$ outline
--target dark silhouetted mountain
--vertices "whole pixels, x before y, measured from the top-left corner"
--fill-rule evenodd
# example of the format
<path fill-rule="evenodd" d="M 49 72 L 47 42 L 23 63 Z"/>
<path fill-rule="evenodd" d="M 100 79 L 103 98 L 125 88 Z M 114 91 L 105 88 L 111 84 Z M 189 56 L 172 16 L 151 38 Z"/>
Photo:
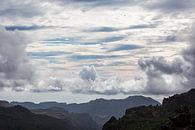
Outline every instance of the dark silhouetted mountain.
<path fill-rule="evenodd" d="M 0 130 L 78 130 L 80 129 L 75 129 L 75 127 L 62 120 L 44 115 L 38 115 L 33 113 L 27 109 L 20 106 L 14 106 L 12 107 L 0 107 Z"/>
<path fill-rule="evenodd" d="M 185 93 L 179 94 L 177 94 L 168 98 L 165 98 L 163 101 L 163 108 L 164 106 L 167 110 L 172 111 L 173 111 L 179 107 L 184 105 L 192 107 L 194 110 L 195 108 L 195 89 L 191 89 L 190 91 Z"/>
<path fill-rule="evenodd" d="M 168 98 L 163 99 L 163 104 L 160 106 L 143 106 L 127 109 L 125 115 L 117 120 L 113 117 L 106 123 L 104 124 L 103 129 L 104 130 L 195 130 L 194 124 L 195 116 L 195 89 L 193 89 L 188 92 L 181 94 L 177 94 Z"/>
<path fill-rule="evenodd" d="M 30 109 L 46 109 L 52 107 L 58 107 L 63 108 L 70 112 L 77 113 L 88 113 L 99 125 L 103 125 L 106 121 L 108 121 L 111 116 L 120 117 L 124 115 L 125 111 L 125 109 L 134 107 L 139 106 L 158 105 L 160 105 L 160 103 L 151 98 L 142 96 L 131 96 L 125 99 L 115 99 L 111 100 L 99 99 L 94 100 L 87 103 L 75 104 L 58 103 L 54 102 L 47 102 L 38 104 L 30 103 L 26 103 L 12 102 L 12 104 L 16 105 L 20 105 L 26 107 Z"/>
<path fill-rule="evenodd" d="M 96 130 L 100 129 L 100 128 L 94 120 L 93 122 L 93 120 L 88 114 L 80 113 L 81 114 L 77 113 L 70 113 L 64 109 L 63 108 L 51 107 L 53 108 L 43 109 L 35 109 L 31 111 L 34 113 L 39 114 L 46 115 L 57 118 L 58 119 L 65 120 L 63 121 L 69 122 L 69 124 L 76 127 L 77 129 L 78 130 Z"/>
<path fill-rule="evenodd" d="M 8 102 L 3 100 L 2 100 L 0 100 L 0 106 L 5 107 L 13 106 Z"/>

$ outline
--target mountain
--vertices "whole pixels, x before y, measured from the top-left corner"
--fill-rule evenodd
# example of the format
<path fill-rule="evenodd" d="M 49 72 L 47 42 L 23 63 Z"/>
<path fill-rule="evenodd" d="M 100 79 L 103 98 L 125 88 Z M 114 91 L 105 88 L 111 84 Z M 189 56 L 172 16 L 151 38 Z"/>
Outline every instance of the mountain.
<path fill-rule="evenodd" d="M 12 105 L 8 102 L 3 100 L 0 100 L 0 106 L 4 107 L 8 107 Z"/>
<path fill-rule="evenodd" d="M 143 106 L 131 108 L 127 109 L 124 116 L 123 117 L 118 119 L 118 120 L 114 117 L 113 117 L 107 122 L 103 125 L 103 130 L 131 130 L 129 129 L 136 130 L 195 130 L 195 89 L 193 89 L 185 93 L 179 94 L 177 94 L 168 98 L 165 98 L 161 106 Z"/>
<path fill-rule="evenodd" d="M 63 120 L 67 122 L 69 122 L 69 124 L 76 127 L 77 129 L 78 130 L 82 130 L 80 129 L 87 130 L 96 130 L 100 129 L 96 122 L 94 121 L 93 120 L 88 114 L 82 113 L 78 114 L 80 113 L 70 113 L 64 109 L 63 108 L 51 107 L 53 108 L 43 109 L 36 109 L 32 110 L 32 112 L 37 114 L 46 115 L 59 119 Z"/>
<path fill-rule="evenodd" d="M 102 99 L 97 99 L 86 103 L 76 104 L 71 104 L 52 102 L 47 102 L 36 104 L 28 102 L 21 103 L 17 102 L 12 102 L 13 105 L 20 105 L 30 109 L 46 109 L 52 107 L 57 107 L 62 108 L 70 112 L 77 113 L 87 113 L 101 126 L 107 121 L 108 121 L 111 116 L 120 117 L 124 115 L 125 111 L 125 109 L 135 107 L 137 106 L 160 105 L 160 103 L 151 98 L 142 96 L 131 96 L 125 99 L 114 99 L 110 100 Z"/>
<path fill-rule="evenodd" d="M 0 130 L 76 130 L 74 126 L 71 126 L 65 121 L 55 118 L 44 115 L 38 115 L 33 113 L 27 109 L 20 106 L 6 107 L 4 107 L 0 106 Z"/>
<path fill-rule="evenodd" d="M 46 109 L 54 107 L 63 108 L 64 108 L 68 105 L 65 103 L 51 102 L 43 102 L 36 104 L 32 102 L 11 102 L 12 105 L 20 105 L 26 108 L 31 109 Z"/>

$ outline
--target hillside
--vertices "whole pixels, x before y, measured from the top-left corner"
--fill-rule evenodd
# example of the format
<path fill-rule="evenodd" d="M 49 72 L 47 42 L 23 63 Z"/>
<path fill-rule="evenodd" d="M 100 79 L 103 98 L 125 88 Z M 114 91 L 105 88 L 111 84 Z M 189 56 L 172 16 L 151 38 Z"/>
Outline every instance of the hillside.
<path fill-rule="evenodd" d="M 82 113 L 78 114 L 80 113 L 70 113 L 62 108 L 61 108 L 51 107 L 53 108 L 43 109 L 36 109 L 32 110 L 32 112 L 37 114 L 46 115 L 59 119 L 60 119 L 69 123 L 72 126 L 76 126 L 74 127 L 78 130 L 84 129 L 82 130 L 96 130 L 100 129 L 96 122 L 94 121 L 93 120 L 88 114 Z"/>
<path fill-rule="evenodd" d="M 163 99 L 163 104 L 160 106 L 144 106 L 127 109 L 125 115 L 117 120 L 114 116 L 108 122 L 104 124 L 103 129 L 104 130 L 185 130 L 194 130 L 195 128 L 194 120 L 195 118 L 195 89 L 193 89 L 188 92 L 181 94 L 177 94 L 168 98 Z"/>
<path fill-rule="evenodd" d="M 20 106 L 6 107 L 2 107 L 1 105 L 0 110 L 0 130 L 77 130 L 73 127 L 75 126 L 70 126 L 67 122 L 54 118 L 44 115 L 40 115 L 34 114 L 27 109 Z"/>

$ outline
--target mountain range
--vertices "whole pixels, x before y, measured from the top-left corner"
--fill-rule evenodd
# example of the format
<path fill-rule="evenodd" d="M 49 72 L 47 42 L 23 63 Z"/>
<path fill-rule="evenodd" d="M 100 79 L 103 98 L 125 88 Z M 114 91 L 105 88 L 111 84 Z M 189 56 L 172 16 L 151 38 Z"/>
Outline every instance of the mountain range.
<path fill-rule="evenodd" d="M 118 118 L 124 115 L 125 113 L 125 109 L 134 107 L 138 106 L 159 105 L 161 104 L 157 101 L 151 98 L 142 96 L 130 96 L 130 97 L 123 99 L 114 99 L 110 100 L 102 99 L 97 99 L 86 103 L 76 104 L 77 103 L 71 104 L 62 103 L 52 102 L 44 102 L 37 104 L 30 102 L 11 102 L 12 105 L 18 105 L 22 106 L 31 110 L 38 109 L 46 109 L 50 108 L 55 107 L 61 108 L 73 113 L 85 113 L 89 114 L 96 123 L 101 127 L 105 122 L 109 120 L 111 116 L 114 116 Z"/>

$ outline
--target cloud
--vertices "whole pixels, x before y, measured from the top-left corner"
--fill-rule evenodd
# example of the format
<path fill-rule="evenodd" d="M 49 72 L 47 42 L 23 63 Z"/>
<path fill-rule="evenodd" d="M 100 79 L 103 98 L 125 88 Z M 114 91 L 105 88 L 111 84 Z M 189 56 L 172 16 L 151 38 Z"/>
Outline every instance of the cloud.
<path fill-rule="evenodd" d="M 54 77 L 47 77 L 39 81 L 36 85 L 37 86 L 33 86 L 30 90 L 32 92 L 38 93 L 49 92 L 58 92 L 63 91 L 63 87 L 65 87 L 65 83 L 64 85 L 63 80 L 58 79 Z"/>
<path fill-rule="evenodd" d="M 29 18 L 43 14 L 42 7 L 40 3 L 40 1 L 34 0 L 36 1 L 32 1 L 28 0 L 24 2 L 25 1 L 11 0 L 1 0 L 0 9 L 0 16 L 11 18 L 19 18 L 17 17 Z"/>
<path fill-rule="evenodd" d="M 100 42 L 105 42 L 105 43 L 109 42 L 113 42 L 120 41 L 126 38 L 125 36 L 108 36 L 110 37 L 106 37 L 98 40 Z"/>
<path fill-rule="evenodd" d="M 142 48 L 142 46 L 131 44 L 121 44 L 123 45 L 119 45 L 109 50 L 110 51 L 120 51 L 131 50 L 138 49 Z"/>
<path fill-rule="evenodd" d="M 50 51 L 46 52 L 28 52 L 27 55 L 32 58 L 37 58 L 37 59 L 49 57 L 51 57 L 63 55 L 68 53 L 61 51 Z"/>
<path fill-rule="evenodd" d="M 7 29 L 5 30 L 12 31 L 18 30 L 21 31 L 30 31 L 42 29 L 49 28 L 49 26 L 42 26 L 32 25 L 30 26 L 8 26 L 4 27 Z"/>
<path fill-rule="evenodd" d="M 191 88 L 194 88 L 195 78 L 195 33 L 192 27 L 193 32 L 190 38 L 188 47 L 182 52 L 182 56 L 178 58 L 173 59 L 172 61 L 168 61 L 163 57 L 155 57 L 148 59 L 140 59 L 138 63 L 140 67 L 146 75 L 147 79 L 146 90 L 145 92 L 152 94 L 165 94 L 179 92 L 185 91 Z"/>
<path fill-rule="evenodd" d="M 158 25 L 156 24 L 157 25 L 153 24 L 139 24 L 137 25 L 133 25 L 128 27 L 128 29 L 143 29 L 150 28 L 154 28 Z"/>
<path fill-rule="evenodd" d="M 153 94 L 157 95 L 164 94 L 168 94 L 176 92 L 183 90 L 183 85 L 181 85 L 185 78 L 183 76 L 184 70 L 185 72 L 187 68 L 185 65 L 185 61 L 179 58 L 177 58 L 172 61 L 168 61 L 163 57 L 153 57 L 150 59 L 140 59 L 138 62 L 138 64 L 143 72 L 145 73 L 146 77 L 146 81 L 144 93 L 149 94 Z"/>
<path fill-rule="evenodd" d="M 109 27 L 105 27 L 107 26 L 103 27 L 100 27 L 92 28 L 84 30 L 86 32 L 113 32 L 121 30 L 121 28 Z"/>
<path fill-rule="evenodd" d="M 15 87 L 15 89 L 18 87 L 23 87 L 26 85 L 30 84 L 33 79 L 33 74 L 34 72 L 27 58 L 26 57 L 25 50 L 28 43 L 29 42 L 26 37 L 22 34 L 18 32 L 14 32 L 6 31 L 2 26 L 0 29 L 0 81 L 1 87 Z"/>
<path fill-rule="evenodd" d="M 95 66 L 86 66 L 86 68 L 85 66 L 79 74 L 80 76 L 83 80 L 87 80 L 90 81 L 90 80 L 94 81 L 95 80 L 97 76 L 96 71 L 94 67 Z"/>
<path fill-rule="evenodd" d="M 74 77 L 71 81 L 71 79 L 67 80 L 67 79 L 63 81 L 65 86 L 69 92 L 70 91 L 74 93 L 95 94 L 113 95 L 121 93 L 124 94 L 137 94 L 160 95 L 165 95 L 182 92 L 194 87 L 195 81 L 195 41 L 194 39 L 195 35 L 193 32 L 189 42 L 189 46 L 181 53 L 182 55 L 178 57 L 171 60 L 168 60 L 163 57 L 158 57 L 146 58 L 148 59 L 143 58 L 138 61 L 138 64 L 142 72 L 138 75 L 124 79 L 116 76 L 110 77 L 105 78 L 97 75 L 96 69 L 92 66 L 84 67 L 80 72 L 80 77 Z M 72 87 L 66 87 L 71 85 Z"/>
<path fill-rule="evenodd" d="M 195 1 L 193 0 L 178 0 L 180 1 L 176 0 L 165 0 L 157 1 L 155 0 L 149 4 L 148 7 L 148 8 L 153 9 L 162 10 L 160 11 L 169 12 L 173 12 L 184 11 L 188 11 L 194 9 L 195 9 Z"/>
<path fill-rule="evenodd" d="M 65 4 L 80 4 L 84 6 L 91 7 L 117 7 L 131 5 L 139 4 L 139 3 L 144 1 L 142 0 L 55 0 L 58 2 Z"/>
<path fill-rule="evenodd" d="M 62 45 L 66 45 L 64 44 L 71 45 L 92 45 L 101 44 L 101 42 L 95 42 L 91 41 L 93 42 L 83 40 L 81 37 L 64 37 L 60 38 L 48 39 L 41 41 L 46 44 L 47 44 L 47 46 Z"/>
<path fill-rule="evenodd" d="M 182 65 L 185 63 L 180 59 L 175 59 L 171 62 L 167 61 L 162 57 L 152 57 L 154 58 L 144 60 L 142 59 L 139 60 L 138 63 L 142 70 L 145 71 L 157 71 L 167 74 L 179 74 L 183 73 L 184 69 L 183 70 Z"/>
<path fill-rule="evenodd" d="M 122 57 L 119 55 L 105 55 L 101 54 L 103 55 L 73 55 L 69 58 L 72 58 L 74 60 L 91 60 L 104 59 L 113 58 Z"/>
<path fill-rule="evenodd" d="M 140 29 L 153 28 L 157 27 L 157 24 L 136 24 L 138 25 L 133 25 L 126 27 L 117 27 L 119 28 L 107 26 L 99 27 L 91 27 L 90 29 L 86 29 L 82 31 L 89 32 L 113 32 L 127 30 Z"/>

